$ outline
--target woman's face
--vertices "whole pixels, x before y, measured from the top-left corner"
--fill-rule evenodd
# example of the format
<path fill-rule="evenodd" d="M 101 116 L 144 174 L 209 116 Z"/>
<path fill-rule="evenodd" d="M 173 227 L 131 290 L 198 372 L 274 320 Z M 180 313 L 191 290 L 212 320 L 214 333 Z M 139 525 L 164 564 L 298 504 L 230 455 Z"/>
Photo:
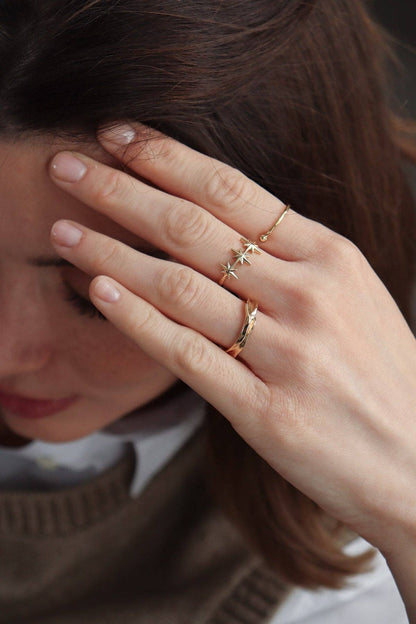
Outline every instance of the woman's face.
<path fill-rule="evenodd" d="M 102 149 L 98 143 L 84 144 L 59 141 L 45 138 L 26 141 L 10 142 L 0 141 L 0 390 L 35 399 L 62 399 L 75 394 L 80 398 L 75 404 L 51 416 L 31 420 L 17 416 L 0 407 L 0 430 L 2 422 L 18 435 L 50 442 L 61 442 L 75 440 L 102 428 L 159 395 L 176 381 L 172 374 L 150 358 L 108 321 L 80 311 L 75 302 L 66 300 L 71 295 L 66 284 L 84 298 L 88 298 L 88 286 L 92 277 L 71 266 L 37 266 L 33 260 L 42 258 L 59 259 L 50 241 L 50 228 L 59 218 L 69 218 L 130 245 L 152 253 L 151 246 L 114 222 L 66 194 L 54 185 L 47 172 L 47 165 L 52 156 L 63 149 L 74 149 L 121 170 L 121 164 Z"/>

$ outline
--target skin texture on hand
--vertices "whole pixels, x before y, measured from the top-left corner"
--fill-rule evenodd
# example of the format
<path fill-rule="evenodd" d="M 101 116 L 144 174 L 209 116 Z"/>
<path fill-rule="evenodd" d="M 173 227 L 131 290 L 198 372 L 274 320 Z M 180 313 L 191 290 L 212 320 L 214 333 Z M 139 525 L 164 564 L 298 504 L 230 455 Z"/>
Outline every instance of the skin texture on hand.
<path fill-rule="evenodd" d="M 416 596 L 415 589 L 416 567 L 416 534 L 413 539 L 402 541 L 396 540 L 395 544 L 390 552 L 382 552 L 391 571 L 401 595 L 406 608 L 409 624 L 416 624 Z"/>
<path fill-rule="evenodd" d="M 255 451 L 288 481 L 378 548 L 391 549 L 397 531 L 410 536 L 416 525 L 416 452 L 415 384 L 416 340 L 392 297 L 358 248 L 351 241 L 291 209 L 267 241 L 260 245 L 261 254 L 247 256 L 251 263 L 238 266 L 238 280 L 231 274 L 220 287 L 221 269 L 243 245 L 242 237 L 254 241 L 273 224 L 284 209 L 284 204 L 238 171 L 158 133 L 136 127 L 140 140 L 121 150 L 114 140 L 98 136 L 104 148 L 125 161 L 140 180 L 78 153 L 78 169 L 71 172 L 69 151 L 54 157 L 49 171 L 57 186 L 173 257 L 175 262 L 149 256 L 72 220 L 59 221 L 51 230 L 51 241 L 59 255 L 93 277 L 89 287 L 89 298 L 100 311 L 147 354 L 194 389 L 216 407 Z M 244 301 L 249 298 L 258 302 L 257 325 L 237 360 L 225 352 L 239 333 L 244 317 Z M 64 224 L 75 226 L 79 231 L 77 242 L 62 239 Z M 105 284 L 119 292 L 112 302 L 101 299 L 98 294 Z M 70 172 L 72 181 L 62 180 Z"/>

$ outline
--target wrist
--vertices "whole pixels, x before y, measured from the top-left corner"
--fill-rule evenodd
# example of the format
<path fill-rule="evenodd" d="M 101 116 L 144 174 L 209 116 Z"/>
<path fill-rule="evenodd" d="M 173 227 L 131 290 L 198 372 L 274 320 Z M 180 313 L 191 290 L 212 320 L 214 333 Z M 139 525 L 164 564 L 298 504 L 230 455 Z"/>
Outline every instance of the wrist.
<path fill-rule="evenodd" d="M 385 558 L 388 566 L 392 574 L 406 609 L 409 624 L 416 624 L 416 597 L 415 590 L 416 568 L 416 542 L 413 540 L 407 543 L 400 543 L 393 547 L 390 546 L 387 553 L 380 551 Z"/>

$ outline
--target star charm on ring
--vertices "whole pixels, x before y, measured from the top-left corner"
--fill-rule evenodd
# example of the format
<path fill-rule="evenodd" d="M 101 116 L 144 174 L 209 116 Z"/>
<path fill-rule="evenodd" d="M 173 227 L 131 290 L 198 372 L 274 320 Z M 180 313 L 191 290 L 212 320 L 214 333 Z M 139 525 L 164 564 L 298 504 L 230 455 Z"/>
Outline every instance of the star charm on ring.
<path fill-rule="evenodd" d="M 240 239 L 242 243 L 243 241 L 244 246 L 246 249 L 245 253 L 255 253 L 260 254 L 262 253 L 260 249 L 257 244 L 243 237 Z"/>
<path fill-rule="evenodd" d="M 249 253 L 255 253 L 260 254 L 262 253 L 257 244 L 243 237 L 239 239 L 243 244 L 245 248 L 244 250 L 242 249 L 237 250 L 233 249 L 232 250 L 236 259 L 232 264 L 228 261 L 226 265 L 221 264 L 223 276 L 219 282 L 221 286 L 227 278 L 233 277 L 239 279 L 236 273 L 236 268 L 239 262 L 242 266 L 245 262 L 251 265 L 251 262 L 248 260 L 247 255 Z"/>
<path fill-rule="evenodd" d="M 236 262 L 232 265 L 230 265 L 230 262 L 227 262 L 227 265 L 221 264 L 221 266 L 223 269 L 222 273 L 228 278 L 232 276 L 237 279 L 239 278 L 236 274 L 235 267 Z"/>
<path fill-rule="evenodd" d="M 251 262 L 248 259 L 247 254 L 261 254 L 262 252 L 256 243 L 242 236 L 240 239 L 245 249 L 232 250 L 235 260 L 232 264 L 229 262 L 219 265 L 221 266 L 223 275 L 218 283 L 222 286 L 226 280 L 232 277 L 239 279 L 236 273 L 236 268 L 238 264 L 244 265 L 244 261 L 251 266 Z M 278 219 L 268 231 L 259 236 L 259 240 L 262 242 L 266 242 L 269 236 L 281 221 L 290 208 L 290 204 L 287 204 L 283 212 Z"/>
<path fill-rule="evenodd" d="M 236 258 L 236 262 L 234 264 L 239 262 L 243 265 L 244 262 L 251 264 L 246 255 L 247 254 L 247 250 L 243 251 L 242 249 L 237 250 L 231 249 L 234 253 L 234 257 Z"/>

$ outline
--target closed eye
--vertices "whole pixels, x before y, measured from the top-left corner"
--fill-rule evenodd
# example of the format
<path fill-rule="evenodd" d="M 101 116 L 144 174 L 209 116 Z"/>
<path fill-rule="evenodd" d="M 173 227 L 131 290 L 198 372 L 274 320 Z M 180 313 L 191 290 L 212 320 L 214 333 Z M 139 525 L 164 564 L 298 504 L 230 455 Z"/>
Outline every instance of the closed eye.
<path fill-rule="evenodd" d="M 64 280 L 63 284 L 65 288 L 65 294 L 64 299 L 72 304 L 73 308 L 75 308 L 79 314 L 86 315 L 91 318 L 97 318 L 103 320 L 108 320 L 94 305 L 90 300 L 85 298 L 70 286 L 68 282 Z M 146 250 L 136 249 L 151 256 L 162 259 L 167 259 L 172 258 L 167 253 L 157 248 L 153 248 Z M 72 265 L 69 265 L 72 269 L 76 268 Z"/>
<path fill-rule="evenodd" d="M 102 320 L 108 320 L 101 312 L 101 311 L 96 308 L 92 302 L 86 299 L 80 295 L 65 282 L 63 282 L 66 290 L 65 302 L 66 301 L 70 302 L 80 315 L 87 315 L 91 318 L 99 318 Z"/>

